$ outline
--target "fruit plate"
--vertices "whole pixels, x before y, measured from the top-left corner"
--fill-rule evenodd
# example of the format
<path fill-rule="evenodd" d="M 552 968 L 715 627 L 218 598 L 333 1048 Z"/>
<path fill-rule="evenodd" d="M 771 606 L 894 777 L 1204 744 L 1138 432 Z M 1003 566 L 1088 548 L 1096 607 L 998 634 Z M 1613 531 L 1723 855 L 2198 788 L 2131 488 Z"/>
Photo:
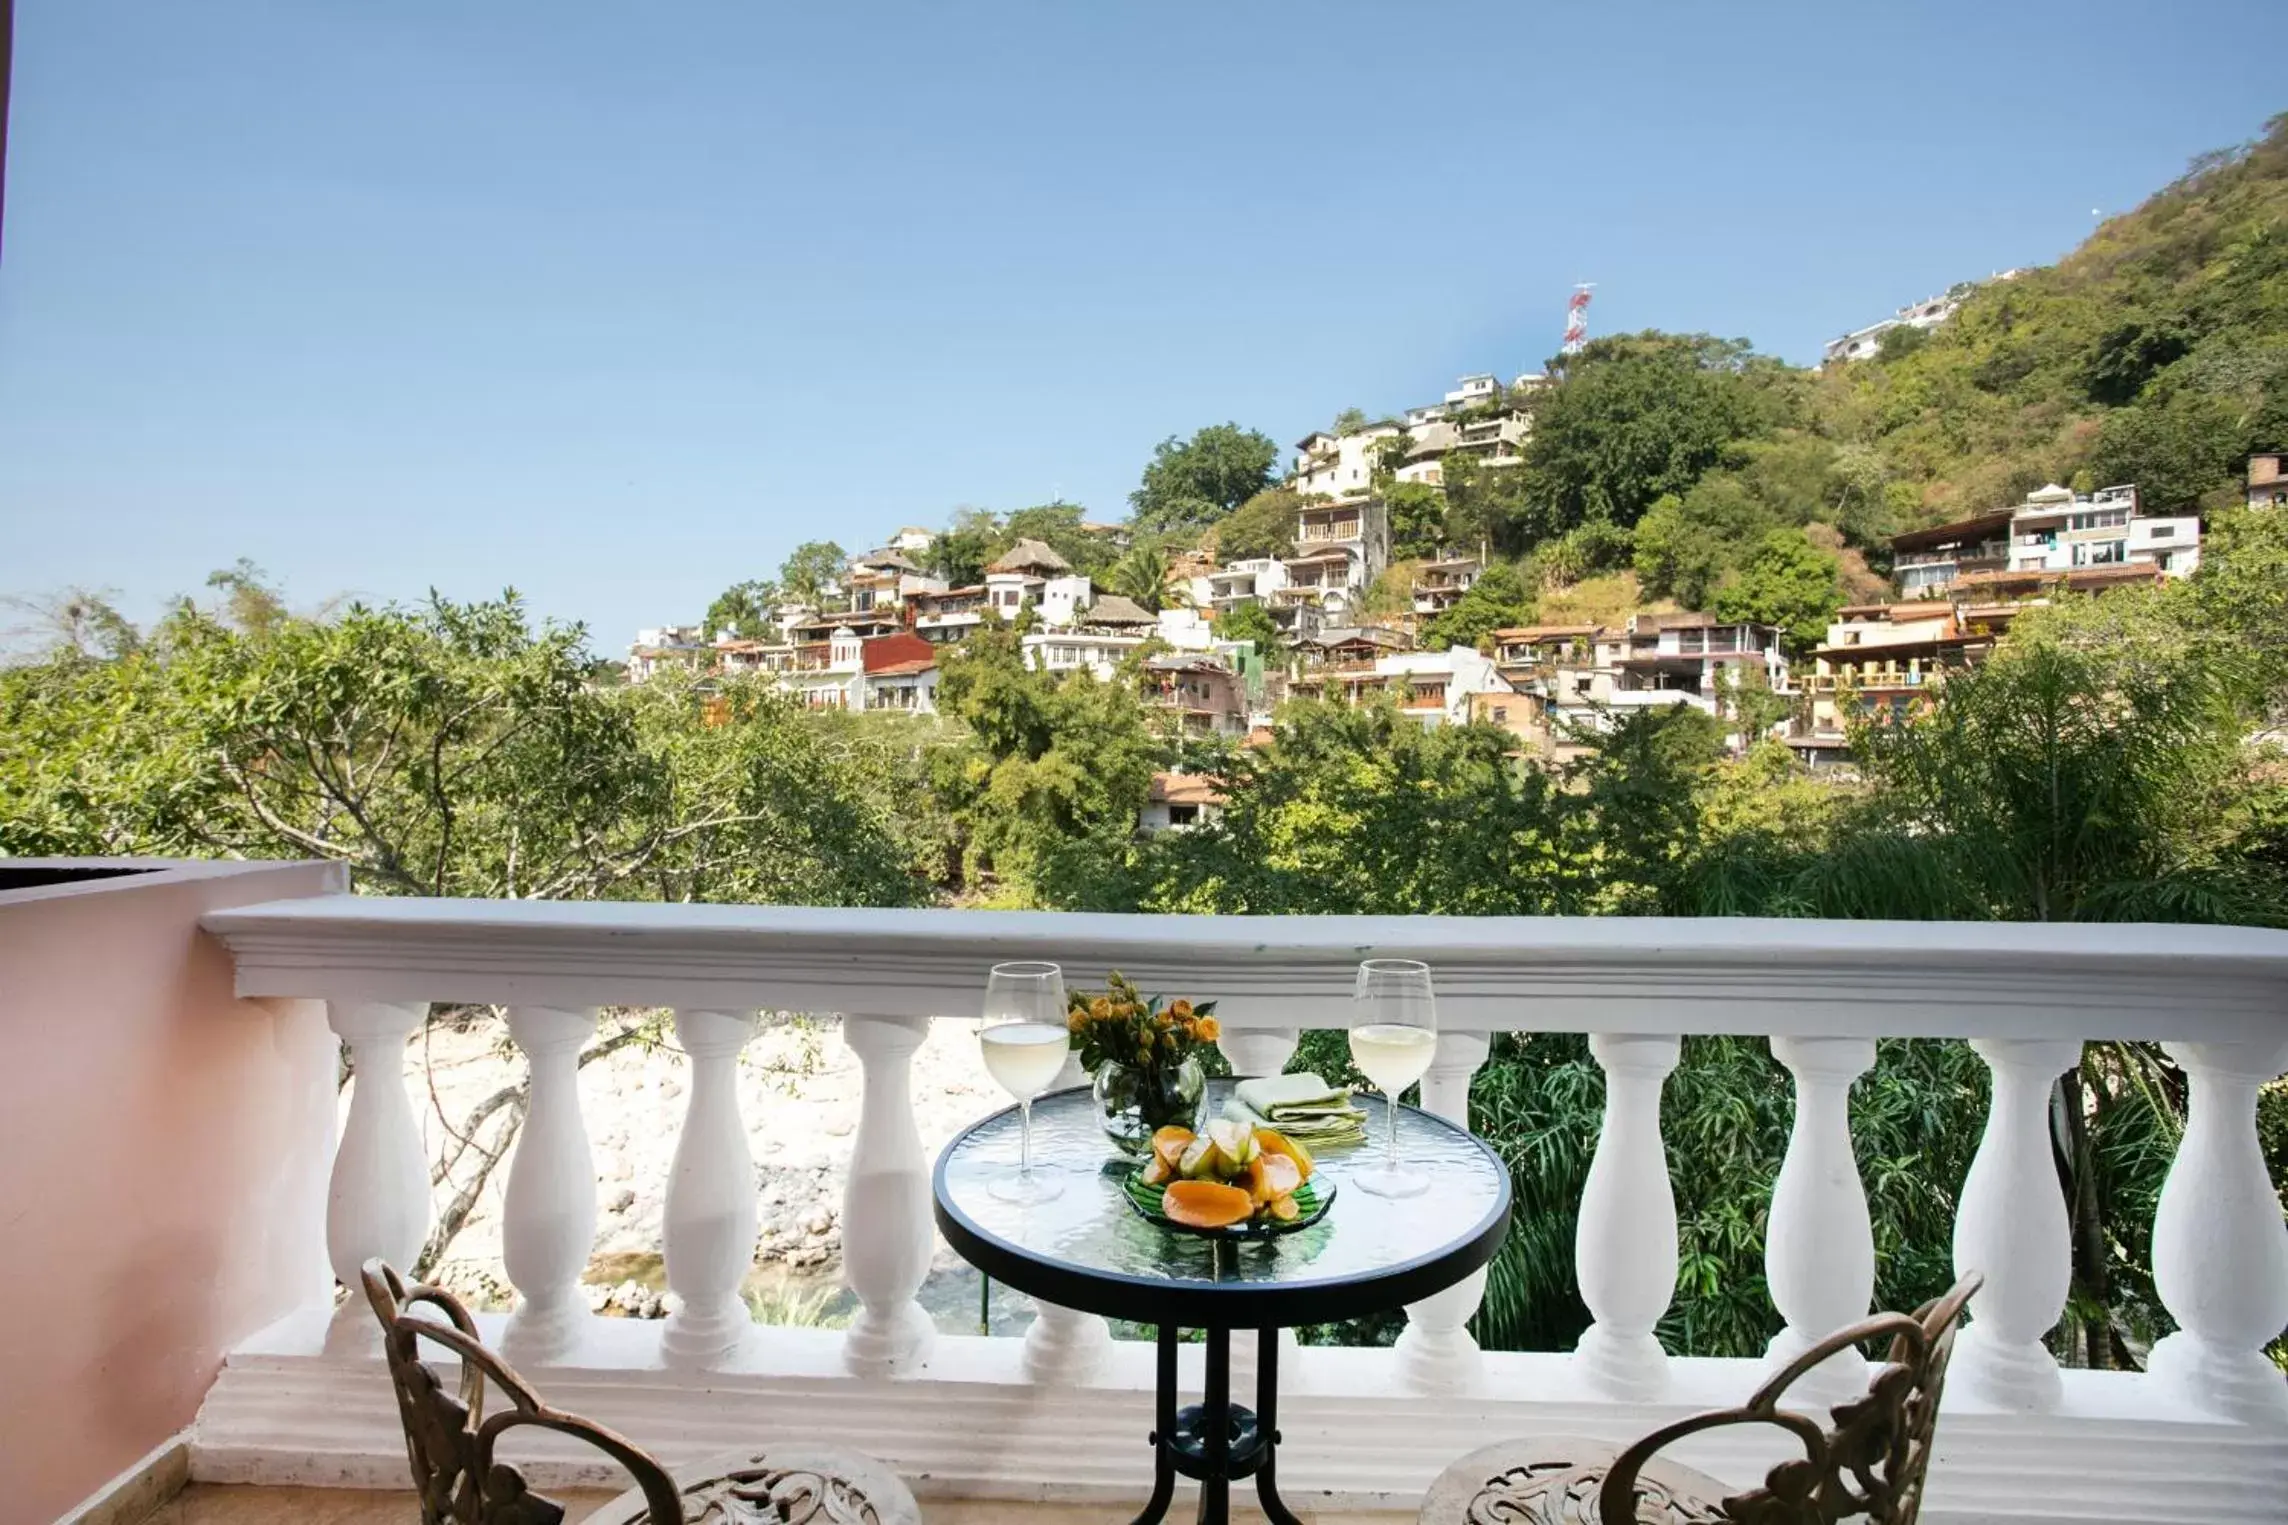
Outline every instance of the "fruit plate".
<path fill-rule="evenodd" d="M 1240 1241 L 1265 1240 L 1309 1227 L 1324 1217 L 1336 1195 L 1336 1183 L 1317 1173 L 1292 1193 L 1299 1211 L 1295 1220 L 1258 1219 L 1216 1228 L 1202 1228 L 1173 1221 L 1161 1211 L 1166 1186 L 1144 1183 L 1141 1169 L 1130 1172 L 1122 1183 L 1125 1197 L 1138 1214 L 1150 1222 L 1169 1230 L 1208 1239 Z"/>

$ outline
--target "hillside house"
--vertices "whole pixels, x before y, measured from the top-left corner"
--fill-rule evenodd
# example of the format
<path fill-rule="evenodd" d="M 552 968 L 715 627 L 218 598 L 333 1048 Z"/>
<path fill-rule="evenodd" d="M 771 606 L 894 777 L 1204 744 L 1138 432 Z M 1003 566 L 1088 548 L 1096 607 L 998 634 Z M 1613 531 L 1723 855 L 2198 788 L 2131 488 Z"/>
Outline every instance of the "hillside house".
<path fill-rule="evenodd" d="M 2012 513 L 2008 570 L 2012 572 L 2056 572 L 2147 564 L 2172 577 L 2189 576 L 2199 567 L 2201 528 L 2198 516 L 2143 516 L 2134 484 L 2105 488 L 2085 497 L 2055 483 L 2033 491 Z"/>

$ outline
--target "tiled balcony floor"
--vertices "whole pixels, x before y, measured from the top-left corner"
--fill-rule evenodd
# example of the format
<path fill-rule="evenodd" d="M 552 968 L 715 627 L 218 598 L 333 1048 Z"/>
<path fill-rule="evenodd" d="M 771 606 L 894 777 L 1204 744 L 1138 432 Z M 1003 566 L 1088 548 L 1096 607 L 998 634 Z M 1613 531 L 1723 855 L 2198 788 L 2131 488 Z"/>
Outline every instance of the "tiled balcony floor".
<path fill-rule="evenodd" d="M 146 1525 L 418 1525 L 419 1510 L 410 1492 L 195 1485 L 151 1516 Z M 1124 1525 L 1134 1511 L 1095 1506 L 1029 1505 L 992 1501 L 923 1501 L 924 1525 Z M 1414 1525 L 1412 1513 L 1344 1513 L 1321 1516 L 1304 1509 L 1300 1518 L 1312 1525 Z M 572 1509 L 572 1518 L 607 1501 L 608 1494 L 567 1493 L 560 1496 Z M 1193 1509 L 1189 1499 L 1181 1496 L 1170 1512 L 1170 1520 L 1188 1520 Z M 1233 1517 L 1243 1525 L 1255 1525 L 1262 1517 L 1252 1510 L 1240 1510 Z"/>

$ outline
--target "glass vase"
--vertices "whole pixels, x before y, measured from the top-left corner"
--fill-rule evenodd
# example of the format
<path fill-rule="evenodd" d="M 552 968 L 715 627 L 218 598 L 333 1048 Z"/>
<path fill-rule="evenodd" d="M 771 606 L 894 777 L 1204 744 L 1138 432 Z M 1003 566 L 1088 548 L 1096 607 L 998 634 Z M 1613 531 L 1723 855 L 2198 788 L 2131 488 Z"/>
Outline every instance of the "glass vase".
<path fill-rule="evenodd" d="M 1179 1126 L 1196 1131 L 1205 1089 L 1205 1071 L 1197 1054 L 1191 1054 L 1173 1067 L 1140 1068 L 1106 1059 L 1095 1073 L 1092 1088 L 1099 1123 L 1108 1139 L 1123 1153 L 1138 1158 L 1149 1153 L 1151 1136 L 1162 1127 Z"/>

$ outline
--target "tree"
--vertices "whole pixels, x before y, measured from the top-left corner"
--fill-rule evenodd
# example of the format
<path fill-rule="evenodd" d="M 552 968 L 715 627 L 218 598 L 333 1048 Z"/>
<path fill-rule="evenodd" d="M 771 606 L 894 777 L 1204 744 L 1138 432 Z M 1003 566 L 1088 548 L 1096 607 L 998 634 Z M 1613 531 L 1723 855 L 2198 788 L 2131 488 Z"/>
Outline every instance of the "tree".
<path fill-rule="evenodd" d="M 839 545 L 830 541 L 809 541 L 796 546 L 781 565 L 779 582 L 790 598 L 816 607 L 822 602 L 827 588 L 840 586 L 847 567 L 847 556 Z"/>
<path fill-rule="evenodd" d="M 1419 559 L 1433 554 L 1446 544 L 1447 500 L 1438 487 L 1423 483 L 1393 481 L 1382 492 L 1387 509 L 1393 558 Z"/>
<path fill-rule="evenodd" d="M 1023 537 L 1042 541 L 1062 556 L 1078 574 L 1095 576 L 1116 560 L 1116 549 L 1105 537 L 1082 528 L 1084 512 L 1083 506 L 1058 500 L 1014 511 L 1007 516 L 995 550 L 997 554 Z"/>
<path fill-rule="evenodd" d="M 1714 614 L 1726 622 L 1750 622 L 1779 628 L 1789 650 L 1797 655 L 1820 644 L 1841 602 L 1837 557 L 1813 546 L 1800 529 L 1770 532 L 1744 567 L 1720 586 L 1715 595 Z"/>
<path fill-rule="evenodd" d="M 1166 552 L 1157 540 L 1149 540 L 1136 545 L 1112 567 L 1109 582 L 1110 590 L 1127 598 L 1149 612 L 1158 612 L 1171 603 L 1168 575 L 1169 567 Z"/>
<path fill-rule="evenodd" d="M 1260 602 L 1249 602 L 1236 605 L 1215 615 L 1211 624 L 1214 634 L 1221 639 L 1253 642 L 1258 655 L 1269 659 L 1285 649 L 1284 635 L 1265 607 Z"/>
<path fill-rule="evenodd" d="M 1279 558 L 1292 554 L 1301 503 L 1300 496 L 1288 487 L 1271 487 L 1255 494 L 1215 527 L 1217 555 L 1223 563 L 1260 558 Z"/>
<path fill-rule="evenodd" d="M 933 787 L 945 803 L 969 875 L 992 886 L 992 902 L 1009 906 L 1104 910 L 1128 904 L 1127 856 L 1160 754 L 1132 680 L 1098 681 L 1085 669 L 1060 676 L 1028 665 L 1016 629 L 986 625 L 944 656 L 938 692 L 940 709 L 969 727 L 971 744 L 932 754 Z"/>
<path fill-rule="evenodd" d="M 0 597 L 0 605 L 26 618 L 6 633 L 11 645 L 19 643 L 41 656 L 68 655 L 91 659 L 115 659 L 132 654 L 142 645 L 142 633 L 117 608 L 112 600 L 116 590 L 94 590 L 74 587 L 52 597 L 18 596 Z"/>
<path fill-rule="evenodd" d="M 1185 441 L 1172 436 L 1162 441 L 1143 470 L 1140 486 L 1130 495 L 1133 522 L 1139 530 L 1164 532 L 1196 529 L 1216 522 L 1273 483 L 1279 453 L 1277 444 L 1265 434 L 1228 423 L 1203 427 Z"/>
<path fill-rule="evenodd" d="M 1484 568 L 1474 583 L 1455 604 L 1423 625 L 1420 642 L 1428 649 L 1443 649 L 1455 645 L 1481 647 L 1495 630 L 1525 624 L 1532 618 L 1532 601 L 1512 565 L 1497 560 Z"/>
<path fill-rule="evenodd" d="M 1580 354 L 1565 359 L 1560 378 L 1531 397 L 1533 427 L 1519 471 L 1529 512 L 1527 528 L 1535 538 L 1562 532 L 1593 517 L 1629 528 L 1664 494 L 1683 495 L 1738 440 L 1767 431 L 1778 420 L 1760 388 L 1748 377 L 1746 342 L 1650 333 L 1592 341 Z"/>
<path fill-rule="evenodd" d="M 1329 428 L 1329 432 L 1339 437 L 1363 431 L 1369 426 L 1369 419 L 1364 411 L 1356 407 L 1347 407 L 1338 412 Z"/>
<path fill-rule="evenodd" d="M 703 617 L 703 637 L 709 639 L 726 630 L 743 640 L 765 639 L 772 631 L 772 612 L 777 600 L 777 588 L 767 580 L 747 580 L 731 585 L 712 602 Z"/>
<path fill-rule="evenodd" d="M 928 553 L 928 569 L 958 588 L 981 584 L 985 568 L 1006 545 L 1000 520 L 988 510 L 972 507 L 957 508 L 946 531 L 935 538 Z"/>

